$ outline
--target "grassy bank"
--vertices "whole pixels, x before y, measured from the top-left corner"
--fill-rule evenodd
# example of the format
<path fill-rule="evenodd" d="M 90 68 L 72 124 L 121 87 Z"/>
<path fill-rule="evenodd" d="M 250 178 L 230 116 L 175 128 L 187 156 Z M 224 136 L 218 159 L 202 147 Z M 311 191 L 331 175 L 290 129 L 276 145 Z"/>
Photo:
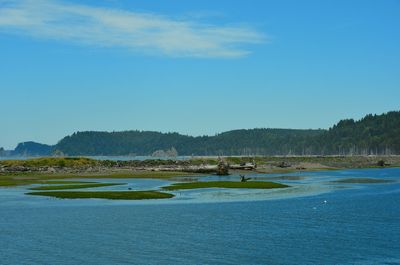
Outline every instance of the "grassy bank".
<path fill-rule="evenodd" d="M 162 187 L 166 190 L 175 190 L 190 189 L 213 188 L 223 188 L 256 189 L 264 189 L 281 188 L 285 188 L 290 186 L 278 183 L 270 182 L 261 182 L 257 181 L 247 182 L 242 182 L 220 181 L 212 181 L 210 182 L 198 182 L 180 183 L 176 183 L 169 186 Z"/>
<path fill-rule="evenodd" d="M 45 186 L 41 186 L 30 188 L 30 190 L 58 190 L 75 189 L 94 188 L 98 187 L 102 187 L 119 185 L 123 185 L 126 183 L 91 183 L 87 184 L 81 184 L 61 185 L 57 185 Z"/>
<path fill-rule="evenodd" d="M 165 199 L 174 197 L 174 195 L 167 193 L 155 191 L 47 191 L 43 192 L 34 192 L 26 193 L 27 195 L 44 196 L 53 197 L 63 199 L 89 199 L 93 198 L 98 199 L 124 200 L 133 200 L 156 199 Z"/>

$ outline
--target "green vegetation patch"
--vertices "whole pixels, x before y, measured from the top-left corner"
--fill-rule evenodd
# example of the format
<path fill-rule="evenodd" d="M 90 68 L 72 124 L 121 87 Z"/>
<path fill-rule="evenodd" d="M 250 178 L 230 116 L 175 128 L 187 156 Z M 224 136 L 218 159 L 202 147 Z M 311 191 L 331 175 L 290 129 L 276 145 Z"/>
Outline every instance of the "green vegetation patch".
<path fill-rule="evenodd" d="M 46 191 L 44 192 L 35 192 L 25 193 L 28 195 L 46 196 L 58 198 L 63 199 L 89 199 L 93 198 L 100 199 L 123 200 L 134 200 L 157 199 L 167 199 L 175 196 L 172 194 L 156 191 Z"/>
<path fill-rule="evenodd" d="M 386 183 L 393 182 L 393 180 L 378 179 L 370 178 L 345 178 L 347 179 L 343 179 L 332 181 L 334 183 L 341 183 L 356 184 L 381 183 Z"/>
<path fill-rule="evenodd" d="M 83 184 L 96 183 L 94 182 L 73 181 L 55 180 L 47 180 L 53 178 L 59 178 L 51 175 L 33 174 L 22 173 L 17 175 L 16 174 L 0 175 L 0 187 L 9 187 L 25 185 L 38 184 Z"/>
<path fill-rule="evenodd" d="M 30 190 L 56 190 L 75 189 L 80 189 L 89 188 L 102 187 L 109 186 L 122 185 L 126 183 L 90 183 L 88 184 L 82 184 L 62 185 L 57 185 L 45 186 L 41 186 L 30 188 Z"/>
<path fill-rule="evenodd" d="M 169 186 L 162 187 L 166 190 L 175 190 L 190 189 L 213 188 L 231 188 L 252 189 L 264 189 L 281 188 L 285 188 L 290 186 L 278 183 L 270 182 L 261 182 L 257 181 L 247 182 L 243 182 L 221 181 L 213 181 L 211 182 L 200 182 L 180 183 L 176 183 Z"/>
<path fill-rule="evenodd" d="M 32 184 L 32 181 L 28 180 L 23 180 L 5 179 L 0 179 L 0 187 L 10 187 L 22 185 L 28 185 Z"/>

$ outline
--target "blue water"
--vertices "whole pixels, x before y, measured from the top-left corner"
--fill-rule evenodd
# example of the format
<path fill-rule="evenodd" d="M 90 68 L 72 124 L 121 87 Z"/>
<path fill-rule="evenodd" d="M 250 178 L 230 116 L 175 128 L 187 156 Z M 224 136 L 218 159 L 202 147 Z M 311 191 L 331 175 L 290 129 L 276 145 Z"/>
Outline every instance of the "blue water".
<path fill-rule="evenodd" d="M 372 169 L 305 173 L 300 174 L 304 179 L 279 182 L 292 184 L 292 188 L 276 191 L 254 191 L 209 189 L 200 191 L 176 192 L 177 197 L 171 200 L 150 201 L 64 200 L 23 195 L 27 188 L 0 189 L 0 264 L 400 264 L 400 169 Z M 108 187 L 106 189 L 143 189 L 161 187 L 169 182 L 158 180 L 129 180 L 128 185 Z M 335 184 L 330 181 L 348 177 L 357 178 L 381 178 L 395 181 L 390 183 L 380 184 Z M 203 180 L 216 178 L 211 176 Z"/>

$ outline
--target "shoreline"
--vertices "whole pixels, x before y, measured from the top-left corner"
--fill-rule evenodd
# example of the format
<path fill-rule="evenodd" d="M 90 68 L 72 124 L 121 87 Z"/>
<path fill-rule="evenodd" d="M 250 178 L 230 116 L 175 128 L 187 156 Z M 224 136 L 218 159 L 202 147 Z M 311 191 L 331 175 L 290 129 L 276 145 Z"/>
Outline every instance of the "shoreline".
<path fill-rule="evenodd" d="M 201 180 L 201 178 L 216 175 L 221 164 L 228 165 L 231 158 L 227 158 L 211 161 L 207 164 L 194 165 L 197 161 L 182 166 L 177 161 L 157 163 L 158 161 L 143 161 L 147 165 L 152 165 L 144 168 L 133 167 L 127 162 L 114 164 L 109 161 L 98 161 L 85 158 L 43 158 L 30 160 L 0 161 L 0 165 L 3 171 L 0 175 L 0 189 L 22 186 L 27 190 L 26 195 L 35 195 L 51 197 L 62 199 L 87 199 L 91 198 L 119 200 L 132 200 L 165 199 L 175 197 L 178 190 L 180 195 L 182 190 L 204 188 L 264 189 L 292 188 L 291 182 L 288 183 L 284 180 L 302 180 L 297 173 L 303 173 L 329 170 L 358 169 L 360 164 L 349 164 L 354 167 L 348 167 L 348 161 L 346 160 L 347 167 L 333 168 L 327 165 L 309 161 L 309 156 L 306 161 L 284 161 L 256 164 L 254 158 L 252 163 L 243 161 L 239 164 L 233 164 L 227 175 L 233 175 L 227 179 L 215 177 L 213 181 Z M 159 179 L 169 183 L 155 189 L 143 190 L 138 190 L 134 187 L 126 186 L 129 181 L 123 181 L 123 179 Z M 370 178 L 359 179 L 347 178 L 338 184 L 355 183 L 383 183 L 387 182 Z M 367 159 L 368 163 L 366 169 L 378 168 L 377 165 L 383 165 L 379 168 L 388 168 L 389 164 L 380 162 L 376 165 Z M 122 186 L 116 190 L 89 190 L 93 188 L 106 187 L 108 186 Z M 241 179 L 246 179 L 245 175 L 257 181 L 246 182 Z M 265 175 L 264 179 L 258 178 L 264 174 L 276 174 L 272 176 Z M 213 172 L 204 172 L 204 168 L 213 169 Z M 118 183 L 110 180 L 119 178 Z M 51 168 L 51 173 L 47 170 Z"/>
<path fill-rule="evenodd" d="M 190 177 L 217 174 L 218 168 L 221 163 L 228 167 L 227 173 L 231 175 L 262 174 L 282 174 L 300 172 L 311 172 L 329 170 L 354 169 L 361 168 L 377 168 L 400 167 L 400 156 L 376 156 L 328 157 L 295 156 L 291 157 L 230 157 L 201 159 L 197 158 L 189 160 L 148 160 L 140 161 L 136 160 L 126 161 L 95 160 L 86 158 L 64 157 L 50 157 L 25 160 L 0 160 L 0 186 L 14 186 L 32 184 L 45 180 L 56 179 L 133 178 L 175 179 L 182 177 Z"/>

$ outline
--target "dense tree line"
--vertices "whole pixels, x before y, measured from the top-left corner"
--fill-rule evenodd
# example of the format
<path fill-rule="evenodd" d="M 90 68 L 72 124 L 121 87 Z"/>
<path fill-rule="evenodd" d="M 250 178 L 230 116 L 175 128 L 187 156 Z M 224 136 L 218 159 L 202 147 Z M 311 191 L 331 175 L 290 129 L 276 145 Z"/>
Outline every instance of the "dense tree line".
<path fill-rule="evenodd" d="M 327 130 L 266 129 L 233 130 L 212 136 L 203 136 L 195 137 L 183 135 L 176 133 L 164 133 L 144 131 L 102 132 L 89 131 L 85 132 L 78 132 L 64 138 L 56 145 L 47 151 L 67 155 L 150 155 L 159 150 L 168 150 L 175 147 L 179 155 L 339 155 L 393 154 L 400 154 L 400 112 L 390 112 L 382 115 L 368 115 L 358 121 L 351 119 L 342 120 L 331 128 Z"/>
<path fill-rule="evenodd" d="M 314 147 L 322 154 L 359 154 L 363 155 L 374 154 L 400 154 L 400 112 L 395 111 L 380 115 L 372 115 L 370 114 L 358 121 L 351 119 L 342 120 L 323 134 L 317 138 Z"/>

